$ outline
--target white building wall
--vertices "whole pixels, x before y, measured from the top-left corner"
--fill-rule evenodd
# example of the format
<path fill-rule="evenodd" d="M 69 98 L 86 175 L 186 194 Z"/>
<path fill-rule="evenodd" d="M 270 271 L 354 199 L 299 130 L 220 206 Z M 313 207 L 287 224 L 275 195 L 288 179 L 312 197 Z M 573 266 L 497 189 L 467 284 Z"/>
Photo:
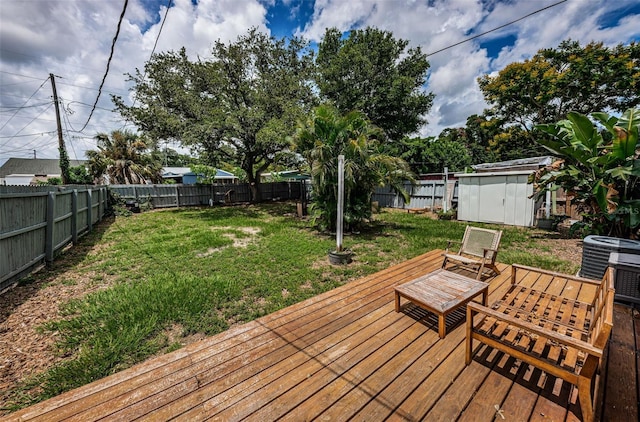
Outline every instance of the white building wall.
<path fill-rule="evenodd" d="M 34 175 L 19 175 L 11 174 L 13 175 L 9 175 L 5 176 L 4 180 L 6 185 L 30 185 L 30 184 L 34 177 Z"/>

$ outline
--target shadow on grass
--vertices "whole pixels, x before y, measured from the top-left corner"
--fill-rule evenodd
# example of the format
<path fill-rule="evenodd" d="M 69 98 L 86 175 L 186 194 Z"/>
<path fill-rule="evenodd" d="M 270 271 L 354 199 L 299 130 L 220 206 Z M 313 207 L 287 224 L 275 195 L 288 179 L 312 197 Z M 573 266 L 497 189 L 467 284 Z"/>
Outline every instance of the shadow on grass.
<path fill-rule="evenodd" d="M 111 216 L 105 218 L 99 223 L 94 226 L 93 231 L 79 238 L 79 243 L 63 250 L 50 265 L 45 266 L 22 279 L 18 283 L 14 288 L 8 290 L 0 296 L 0 323 L 4 322 L 15 309 L 27 301 L 41 289 L 45 287 L 62 273 L 66 272 L 77 265 L 84 260 L 87 254 L 92 250 L 94 246 L 100 242 L 106 231 L 115 221 L 115 217 Z"/>

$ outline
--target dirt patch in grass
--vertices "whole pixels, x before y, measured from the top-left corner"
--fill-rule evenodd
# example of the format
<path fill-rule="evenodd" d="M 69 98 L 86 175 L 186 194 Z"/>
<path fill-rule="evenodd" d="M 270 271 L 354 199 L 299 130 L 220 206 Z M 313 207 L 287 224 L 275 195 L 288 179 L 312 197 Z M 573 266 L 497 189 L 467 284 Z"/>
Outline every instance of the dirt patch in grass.
<path fill-rule="evenodd" d="M 255 238 L 260 231 L 260 228 L 250 227 L 240 227 L 236 228 L 228 227 L 212 227 L 211 229 L 215 231 L 221 230 L 237 230 L 249 235 L 246 237 L 239 237 L 234 233 L 224 233 L 221 235 L 233 241 L 231 247 L 238 248 L 246 248 L 255 241 Z M 228 248 L 230 246 L 222 246 L 224 247 L 210 248 L 205 252 L 196 254 L 196 257 L 201 258 L 209 256 L 215 253 Z"/>
<path fill-rule="evenodd" d="M 562 260 L 571 262 L 578 266 L 581 264 L 583 243 L 581 239 L 548 238 L 544 239 L 544 247 L 535 248 L 535 253 L 537 253 L 548 256 L 555 257 Z"/>
<path fill-rule="evenodd" d="M 103 275 L 100 282 L 96 282 L 97 275 L 91 272 L 83 273 L 72 271 L 65 271 L 51 277 L 43 276 L 39 273 L 35 277 L 41 276 L 42 281 L 20 285 L 3 294 L 0 303 L 0 402 L 6 402 L 6 394 L 20 382 L 48 369 L 66 357 L 59 353 L 56 346 L 59 336 L 57 332 L 44 331 L 41 327 L 46 323 L 61 319 L 61 306 L 73 299 L 81 298 L 92 292 L 107 288 L 113 284 L 115 278 Z"/>
<path fill-rule="evenodd" d="M 192 343 L 203 340 L 207 336 L 202 333 L 195 333 L 190 335 L 184 336 L 184 327 L 180 324 L 175 323 L 163 331 L 163 335 L 166 336 L 169 347 L 174 347 L 175 344 L 180 344 L 180 346 L 185 346 Z"/>

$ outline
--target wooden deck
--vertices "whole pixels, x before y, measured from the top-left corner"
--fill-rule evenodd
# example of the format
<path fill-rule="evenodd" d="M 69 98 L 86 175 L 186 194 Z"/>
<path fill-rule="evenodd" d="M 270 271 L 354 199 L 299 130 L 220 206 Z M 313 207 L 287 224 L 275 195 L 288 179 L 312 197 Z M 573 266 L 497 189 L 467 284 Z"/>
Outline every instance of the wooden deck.
<path fill-rule="evenodd" d="M 395 313 L 393 287 L 441 266 L 441 251 L 432 251 L 413 259 L 171 353 L 150 360 L 126 370 L 7 416 L 1 420 L 135 420 L 243 420 L 266 421 L 279 419 L 292 420 L 457 420 L 468 421 L 513 420 L 581 420 L 580 409 L 571 387 L 548 376 L 545 385 L 530 385 L 527 367 L 506 356 L 487 348 L 479 349 L 475 360 L 467 367 L 464 362 L 464 311 L 449 314 L 447 337 L 439 340 L 437 318 L 416 306 L 409 306 L 401 313 Z M 599 413 L 603 420 L 638 421 L 638 358 L 635 352 L 640 336 L 640 324 L 627 307 L 616 306 L 613 334 L 606 367 L 604 405 Z M 499 263 L 503 274 L 490 280 L 489 302 L 499 298 L 508 287 L 509 267 Z"/>

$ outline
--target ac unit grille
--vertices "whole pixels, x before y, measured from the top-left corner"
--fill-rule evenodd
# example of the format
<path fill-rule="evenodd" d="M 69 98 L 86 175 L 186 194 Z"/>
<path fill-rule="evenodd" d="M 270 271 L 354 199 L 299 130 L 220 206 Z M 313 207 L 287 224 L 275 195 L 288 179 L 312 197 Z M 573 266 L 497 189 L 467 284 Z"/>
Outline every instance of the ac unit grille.
<path fill-rule="evenodd" d="M 603 236 L 588 236 L 584 239 L 583 246 L 582 262 L 580 274 L 583 277 L 599 280 L 603 277 L 608 265 L 610 252 L 620 252 L 640 255 L 640 242 L 632 240 L 615 238 Z"/>
<path fill-rule="evenodd" d="M 584 244 L 583 249 L 582 261 L 580 274 L 581 276 L 598 280 L 603 277 L 608 265 L 609 256 L 612 251 L 611 250 L 603 249 L 590 245 Z"/>

